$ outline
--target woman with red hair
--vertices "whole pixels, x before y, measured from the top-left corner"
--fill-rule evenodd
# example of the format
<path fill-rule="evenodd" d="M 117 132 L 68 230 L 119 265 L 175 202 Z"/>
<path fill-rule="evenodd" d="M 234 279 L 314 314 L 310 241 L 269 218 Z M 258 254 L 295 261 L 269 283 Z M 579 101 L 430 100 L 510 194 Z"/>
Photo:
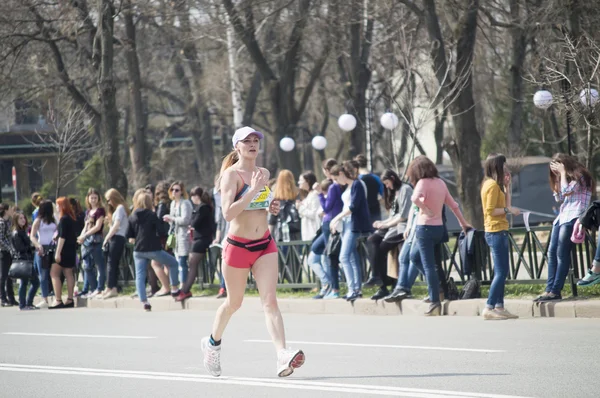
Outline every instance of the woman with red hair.
<path fill-rule="evenodd" d="M 55 304 L 48 309 L 74 308 L 74 304 L 73 295 L 75 280 L 73 271 L 76 264 L 77 238 L 77 228 L 75 215 L 68 198 L 64 197 L 57 198 L 56 205 L 60 220 L 58 226 L 58 242 L 55 253 L 55 261 L 52 265 L 51 270 L 51 275 L 52 283 L 55 294 Z M 66 303 L 63 303 L 61 295 L 62 291 L 61 272 L 65 275 L 67 282 L 67 289 L 68 297 Z"/>

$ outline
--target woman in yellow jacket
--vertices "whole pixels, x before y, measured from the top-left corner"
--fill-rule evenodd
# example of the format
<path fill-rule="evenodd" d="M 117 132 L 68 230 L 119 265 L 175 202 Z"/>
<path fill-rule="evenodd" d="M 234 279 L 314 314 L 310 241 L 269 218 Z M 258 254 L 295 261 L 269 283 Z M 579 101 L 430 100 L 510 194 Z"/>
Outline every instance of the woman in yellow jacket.
<path fill-rule="evenodd" d="M 520 210 L 511 207 L 510 186 L 510 174 L 506 164 L 506 157 L 501 154 L 490 154 L 486 160 L 484 167 L 485 179 L 481 188 L 481 194 L 484 216 L 485 238 L 492 255 L 494 271 L 494 277 L 490 287 L 486 308 L 482 315 L 485 320 L 513 319 L 518 317 L 510 313 L 504 308 L 504 297 L 505 283 L 509 270 L 509 243 L 507 214 L 520 215 Z"/>

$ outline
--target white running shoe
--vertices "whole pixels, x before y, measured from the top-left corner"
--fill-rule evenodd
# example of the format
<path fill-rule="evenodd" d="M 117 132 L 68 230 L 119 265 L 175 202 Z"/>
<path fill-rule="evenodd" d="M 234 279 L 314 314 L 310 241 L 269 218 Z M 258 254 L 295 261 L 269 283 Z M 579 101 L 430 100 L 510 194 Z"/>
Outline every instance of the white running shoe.
<path fill-rule="evenodd" d="M 300 367 L 304 364 L 305 360 L 305 356 L 302 350 L 296 350 L 289 348 L 287 349 L 283 349 L 278 352 L 277 373 L 279 377 L 286 377 L 291 375 L 295 371 L 293 370 Z"/>
<path fill-rule="evenodd" d="M 209 337 L 204 337 L 201 341 L 201 348 L 203 352 L 204 359 L 203 360 L 204 365 L 208 372 L 213 376 L 217 377 L 221 375 L 221 366 L 220 362 L 221 346 L 212 346 L 209 342 Z"/>
<path fill-rule="evenodd" d="M 49 308 L 49 304 L 45 301 L 43 300 L 35 306 L 39 309 L 45 309 Z"/>

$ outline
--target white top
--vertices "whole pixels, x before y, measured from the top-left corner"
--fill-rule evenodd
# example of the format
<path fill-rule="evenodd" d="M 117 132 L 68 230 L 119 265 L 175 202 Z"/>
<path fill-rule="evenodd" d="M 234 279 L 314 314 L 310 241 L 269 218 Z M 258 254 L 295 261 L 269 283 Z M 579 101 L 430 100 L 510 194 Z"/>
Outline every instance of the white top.
<path fill-rule="evenodd" d="M 119 236 L 126 237 L 128 228 L 128 220 L 126 211 L 123 205 L 119 205 L 116 209 L 112 216 L 112 221 L 113 225 L 118 219 L 120 223 L 118 231 L 114 234 Z"/>
<path fill-rule="evenodd" d="M 301 219 L 301 236 L 303 241 L 311 241 L 314 237 L 321 224 L 321 219 L 319 216 L 319 210 L 321 209 L 319 196 L 317 192 L 312 189 L 304 200 L 303 200 L 298 208 L 298 212 Z"/>
<path fill-rule="evenodd" d="M 42 219 L 40 221 L 38 232 L 38 240 L 41 245 L 50 245 L 52 242 L 54 234 L 58 228 L 55 223 L 46 224 Z"/>

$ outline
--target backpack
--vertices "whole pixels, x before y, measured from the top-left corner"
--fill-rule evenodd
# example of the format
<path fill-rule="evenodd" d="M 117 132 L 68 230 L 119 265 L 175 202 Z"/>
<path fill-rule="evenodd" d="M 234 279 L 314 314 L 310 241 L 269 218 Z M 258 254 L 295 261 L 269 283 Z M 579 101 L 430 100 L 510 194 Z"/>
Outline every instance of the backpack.
<path fill-rule="evenodd" d="M 460 299 L 459 298 L 459 294 L 457 286 L 453 278 L 449 278 L 449 279 L 447 283 L 448 289 L 448 297 L 446 297 L 446 299 L 451 301 Z"/>
<path fill-rule="evenodd" d="M 463 300 L 481 298 L 481 285 L 480 281 L 476 280 L 477 279 L 472 278 L 465 283 L 462 290 L 460 294 L 460 299 Z"/>
<path fill-rule="evenodd" d="M 301 229 L 301 224 L 300 217 L 295 205 L 292 201 L 285 201 L 285 202 L 279 213 L 279 220 L 283 223 L 287 223 L 289 228 L 289 233 L 299 233 Z"/>

